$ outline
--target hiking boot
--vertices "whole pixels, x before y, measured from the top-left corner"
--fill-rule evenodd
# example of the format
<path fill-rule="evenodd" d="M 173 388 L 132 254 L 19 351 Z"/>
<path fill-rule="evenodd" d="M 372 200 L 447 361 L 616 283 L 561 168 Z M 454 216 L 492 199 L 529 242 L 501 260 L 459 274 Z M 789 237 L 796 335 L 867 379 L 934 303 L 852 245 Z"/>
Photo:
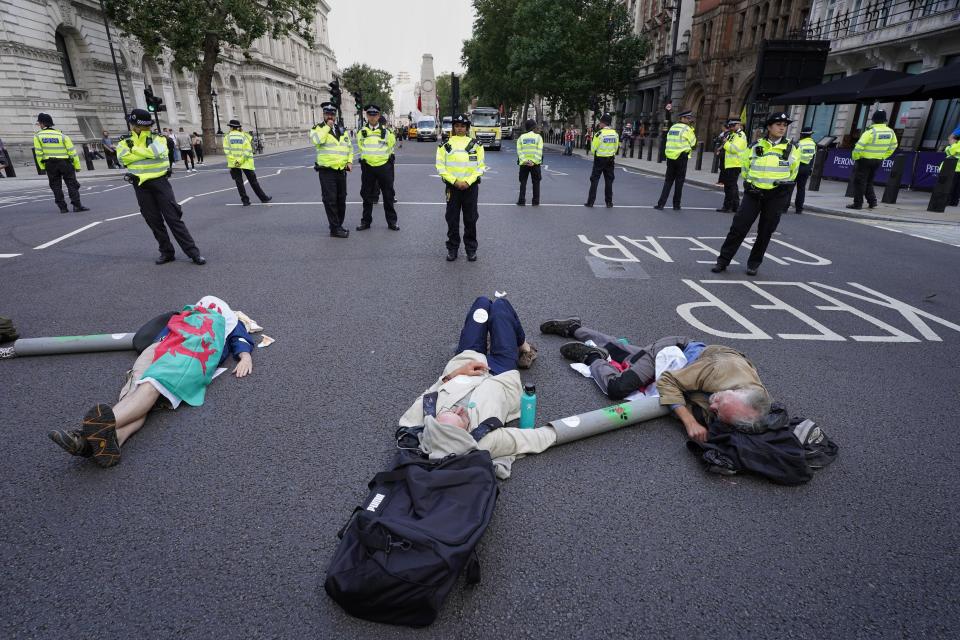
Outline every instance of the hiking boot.
<path fill-rule="evenodd" d="M 110 405 L 104 404 L 97 404 L 84 415 L 81 434 L 91 448 L 93 461 L 101 467 L 110 467 L 119 463 L 121 453 L 116 434 L 116 420 Z"/>
<path fill-rule="evenodd" d="M 84 438 L 79 430 L 66 431 L 64 430 L 55 430 L 47 433 L 49 438 L 68 453 L 75 456 L 90 457 L 93 453 L 92 445 Z"/>
<path fill-rule="evenodd" d="M 587 364 L 597 359 L 608 359 L 609 353 L 604 349 L 599 347 L 587 345 L 581 342 L 570 342 L 561 346 L 560 351 L 561 355 L 566 359 Z"/>
<path fill-rule="evenodd" d="M 575 330 L 581 327 L 581 318 L 574 316 L 562 319 L 551 319 L 544 322 L 540 325 L 540 332 L 546 334 L 554 334 L 559 336 L 572 338 Z"/>
<path fill-rule="evenodd" d="M 538 356 L 538 351 L 535 346 L 526 341 L 520 348 L 518 358 L 518 368 L 523 369 L 529 369 Z"/>

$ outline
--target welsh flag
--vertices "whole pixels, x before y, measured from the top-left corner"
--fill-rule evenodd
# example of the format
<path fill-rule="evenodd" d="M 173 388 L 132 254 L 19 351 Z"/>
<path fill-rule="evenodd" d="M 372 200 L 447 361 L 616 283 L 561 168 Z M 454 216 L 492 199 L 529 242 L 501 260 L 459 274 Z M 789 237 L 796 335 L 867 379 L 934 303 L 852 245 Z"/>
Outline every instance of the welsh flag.
<path fill-rule="evenodd" d="M 167 325 L 169 332 L 158 344 L 154 361 L 144 373 L 144 378 L 153 378 L 172 394 L 188 404 L 198 406 L 203 404 L 206 388 L 212 380 L 222 355 L 226 338 L 224 316 L 215 309 L 200 306 L 187 305 L 182 312 L 171 317 Z"/>

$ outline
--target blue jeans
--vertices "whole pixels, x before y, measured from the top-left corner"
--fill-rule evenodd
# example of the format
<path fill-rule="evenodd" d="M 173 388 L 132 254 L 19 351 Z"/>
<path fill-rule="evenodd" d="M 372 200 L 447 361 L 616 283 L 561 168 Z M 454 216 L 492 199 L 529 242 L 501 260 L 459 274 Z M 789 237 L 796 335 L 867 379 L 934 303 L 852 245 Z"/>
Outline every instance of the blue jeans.
<path fill-rule="evenodd" d="M 486 355 L 491 373 L 495 375 L 518 368 L 518 349 L 525 341 L 525 334 L 518 316 L 511 304 L 506 298 L 498 298 L 493 301 L 484 296 L 479 296 L 473 303 L 466 316 L 457 348 L 457 353 L 467 350 L 472 350 Z M 489 353 L 486 345 L 489 333 Z"/>

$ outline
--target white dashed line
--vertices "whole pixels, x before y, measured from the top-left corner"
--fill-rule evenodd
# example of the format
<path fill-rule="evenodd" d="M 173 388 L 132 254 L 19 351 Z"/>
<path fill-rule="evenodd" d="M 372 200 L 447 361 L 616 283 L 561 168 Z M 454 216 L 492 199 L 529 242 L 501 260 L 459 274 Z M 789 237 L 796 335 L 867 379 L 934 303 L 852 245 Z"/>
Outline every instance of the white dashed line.
<path fill-rule="evenodd" d="M 49 247 L 95 226 L 102 224 L 102 221 L 96 221 L 57 238 L 35 247 L 34 250 L 41 250 Z"/>

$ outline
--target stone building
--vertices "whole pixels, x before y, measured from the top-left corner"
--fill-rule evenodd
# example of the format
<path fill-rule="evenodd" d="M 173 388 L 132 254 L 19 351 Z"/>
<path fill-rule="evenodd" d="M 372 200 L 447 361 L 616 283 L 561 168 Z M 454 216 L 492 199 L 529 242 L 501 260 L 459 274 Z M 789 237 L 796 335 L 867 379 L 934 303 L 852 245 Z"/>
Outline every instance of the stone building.
<path fill-rule="evenodd" d="M 50 112 L 57 126 L 73 137 L 76 142 L 99 140 L 103 128 L 114 134 L 125 131 L 120 94 L 98 0 L 5 0 L 0 6 L 0 136 L 17 162 L 33 137 L 37 112 Z M 318 0 L 314 23 L 315 43 L 312 49 L 299 36 L 276 40 L 265 37 L 254 42 L 247 61 L 238 50 L 225 50 L 213 80 L 222 125 L 235 116 L 252 130 L 255 118 L 267 140 L 302 132 L 317 120 L 320 103 L 329 98 L 328 84 L 337 72 L 335 56 L 328 43 L 328 2 Z M 110 26 L 127 110 L 145 106 L 144 87 L 151 84 L 155 94 L 162 96 L 169 110 L 161 115 L 161 125 L 200 132 L 200 110 L 194 74 L 173 68 L 170 54 L 156 59 L 146 56 L 136 40 L 120 37 L 116 28 Z"/>

